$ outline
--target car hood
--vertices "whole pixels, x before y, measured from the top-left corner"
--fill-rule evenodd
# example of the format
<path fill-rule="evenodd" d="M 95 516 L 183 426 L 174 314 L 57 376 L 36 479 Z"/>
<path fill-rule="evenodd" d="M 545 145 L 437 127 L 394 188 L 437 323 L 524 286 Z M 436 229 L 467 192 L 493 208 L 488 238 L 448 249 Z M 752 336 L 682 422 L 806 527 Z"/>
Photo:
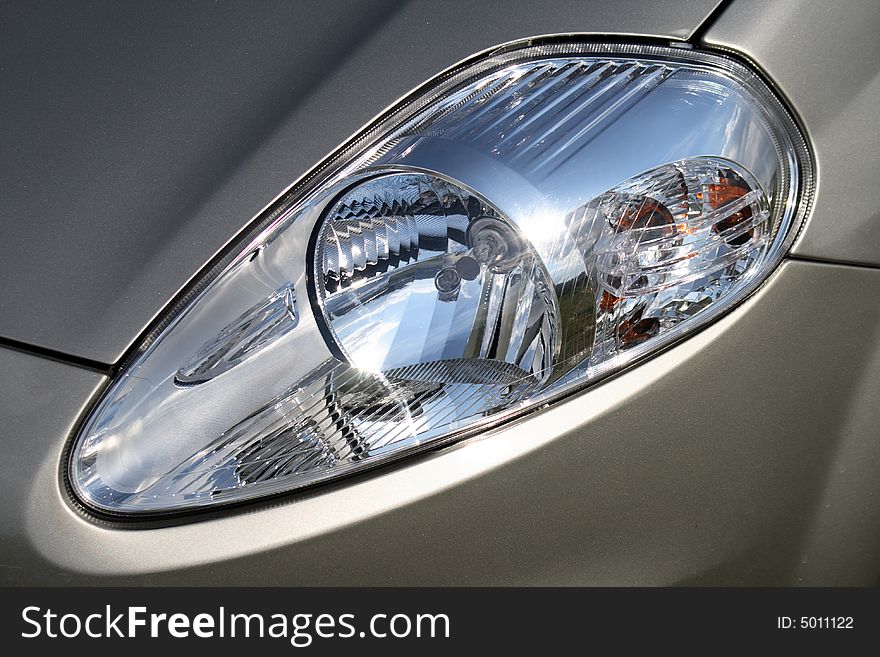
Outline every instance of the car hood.
<path fill-rule="evenodd" d="M 105 364 L 116 363 L 169 301 L 228 241 L 285 188 L 390 103 L 430 77 L 470 55 L 497 44 L 536 35 L 560 33 L 632 34 L 685 40 L 715 8 L 716 0 L 553 2 L 536 9 L 533 0 L 500 3 L 462 2 L 381 2 L 335 3 L 317 2 L 212 3 L 24 3 L 0 7 L 0 84 L 1 234 L 0 338 L 7 344 L 35 347 Z"/>

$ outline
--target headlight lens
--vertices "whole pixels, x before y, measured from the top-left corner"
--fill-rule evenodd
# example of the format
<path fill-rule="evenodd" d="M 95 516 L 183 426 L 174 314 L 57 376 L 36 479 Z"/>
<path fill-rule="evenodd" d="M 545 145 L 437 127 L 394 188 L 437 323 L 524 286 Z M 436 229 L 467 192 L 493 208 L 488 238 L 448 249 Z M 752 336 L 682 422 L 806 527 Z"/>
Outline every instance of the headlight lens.
<path fill-rule="evenodd" d="M 508 50 L 441 77 L 431 90 L 403 104 L 295 187 L 225 261 L 147 339 L 83 425 L 70 455 L 70 482 L 86 505 L 104 512 L 142 514 L 197 508 L 278 493 L 347 475 L 504 420 L 584 386 L 704 324 L 754 290 L 783 256 L 806 210 L 812 183 L 809 154 L 792 120 L 760 80 L 729 59 L 701 53 L 647 46 L 560 44 Z"/>

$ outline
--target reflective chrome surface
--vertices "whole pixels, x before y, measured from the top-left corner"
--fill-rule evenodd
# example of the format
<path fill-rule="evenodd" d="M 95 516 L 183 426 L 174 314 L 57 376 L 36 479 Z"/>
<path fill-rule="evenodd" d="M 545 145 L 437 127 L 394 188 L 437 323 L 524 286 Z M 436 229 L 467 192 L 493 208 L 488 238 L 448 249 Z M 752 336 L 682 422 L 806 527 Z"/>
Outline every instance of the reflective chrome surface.
<path fill-rule="evenodd" d="M 779 261 L 807 207 L 811 183 L 809 157 L 793 123 L 766 87 L 744 68 L 725 58 L 648 46 L 572 44 L 528 48 L 491 57 L 447 78 L 330 162 L 254 235 L 226 269 L 149 344 L 108 392 L 85 426 L 71 463 L 71 480 L 87 504 L 104 510 L 142 513 L 198 507 L 281 492 L 355 472 L 501 421 L 567 393 L 679 338 L 744 299 Z M 297 306 L 295 323 L 287 299 L 312 299 Z"/>

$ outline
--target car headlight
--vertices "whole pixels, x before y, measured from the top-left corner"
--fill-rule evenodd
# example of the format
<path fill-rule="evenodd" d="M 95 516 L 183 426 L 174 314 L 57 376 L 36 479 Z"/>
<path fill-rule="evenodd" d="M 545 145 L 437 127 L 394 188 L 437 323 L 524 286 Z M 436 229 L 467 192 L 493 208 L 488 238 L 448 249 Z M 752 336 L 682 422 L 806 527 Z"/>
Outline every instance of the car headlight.
<path fill-rule="evenodd" d="M 754 74 L 728 58 L 680 49 L 632 45 L 555 44 L 506 49 L 442 76 L 427 90 L 401 104 L 295 186 L 146 339 L 84 423 L 70 453 L 69 478 L 76 495 L 88 506 L 103 512 L 141 514 L 199 508 L 287 491 L 348 475 L 479 430 L 557 399 L 681 338 L 742 300 L 770 273 L 794 238 L 812 189 L 811 164 L 804 140 L 776 98 Z"/>

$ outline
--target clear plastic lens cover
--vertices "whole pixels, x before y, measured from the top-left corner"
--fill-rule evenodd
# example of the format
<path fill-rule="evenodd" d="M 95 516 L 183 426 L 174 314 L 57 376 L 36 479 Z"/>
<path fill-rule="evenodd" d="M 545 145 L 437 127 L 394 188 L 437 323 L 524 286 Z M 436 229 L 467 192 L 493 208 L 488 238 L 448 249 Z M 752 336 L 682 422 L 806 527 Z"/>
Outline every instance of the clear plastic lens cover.
<path fill-rule="evenodd" d="M 84 423 L 70 453 L 69 479 L 80 500 L 103 512 L 143 514 L 198 508 L 289 491 L 359 471 L 494 425 L 570 393 L 680 338 L 730 308 L 757 287 L 784 254 L 806 210 L 812 181 L 809 155 L 793 122 L 762 82 L 737 63 L 716 56 L 661 47 L 583 44 L 559 44 L 507 50 L 440 77 L 430 89 L 400 106 L 299 183 L 142 345 Z"/>

